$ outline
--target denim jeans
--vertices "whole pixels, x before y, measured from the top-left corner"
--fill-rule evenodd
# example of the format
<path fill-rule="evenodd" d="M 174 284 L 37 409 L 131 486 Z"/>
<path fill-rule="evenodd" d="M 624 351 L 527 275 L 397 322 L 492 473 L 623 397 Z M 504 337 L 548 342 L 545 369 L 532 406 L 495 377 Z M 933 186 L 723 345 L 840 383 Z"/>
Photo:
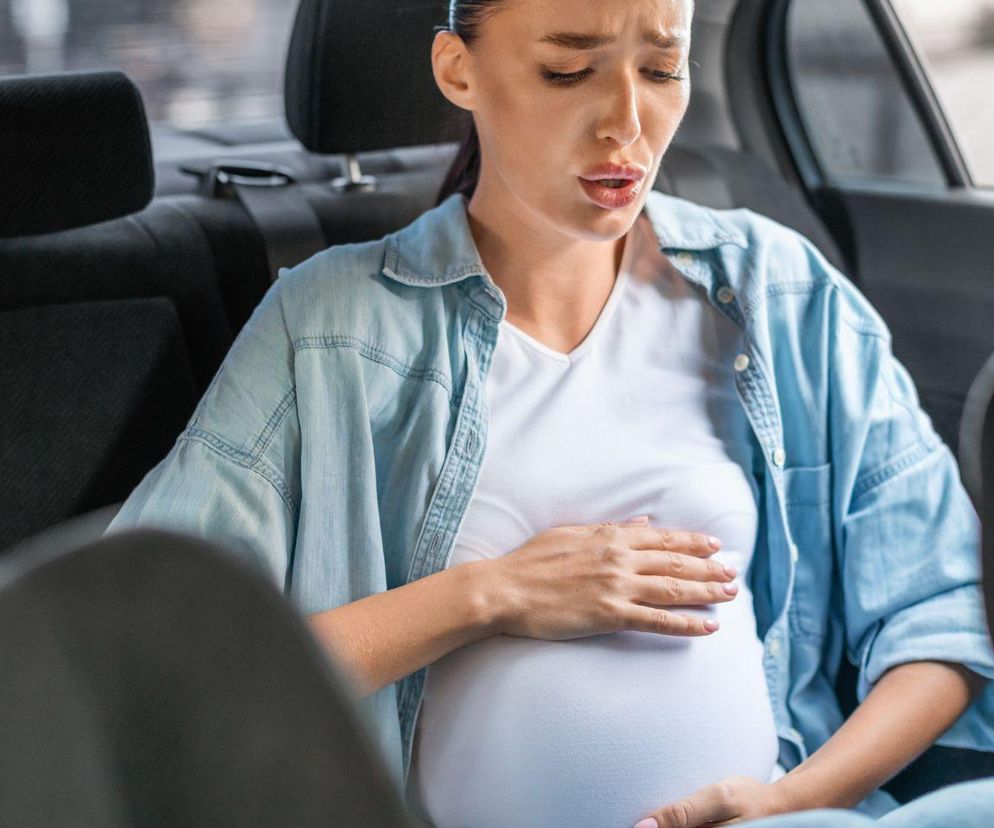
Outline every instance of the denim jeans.
<path fill-rule="evenodd" d="M 857 812 L 841 809 L 819 809 L 779 815 L 741 823 L 752 828 L 877 828 L 990 828 L 994 823 L 994 778 L 987 778 L 946 786 L 916 799 L 876 819 Z"/>

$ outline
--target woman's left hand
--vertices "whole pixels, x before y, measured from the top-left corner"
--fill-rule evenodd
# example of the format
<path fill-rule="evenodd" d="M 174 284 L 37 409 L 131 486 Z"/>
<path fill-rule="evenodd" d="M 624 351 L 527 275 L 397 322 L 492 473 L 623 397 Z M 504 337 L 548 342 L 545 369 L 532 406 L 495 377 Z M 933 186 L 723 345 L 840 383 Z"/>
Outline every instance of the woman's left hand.
<path fill-rule="evenodd" d="M 654 818 L 659 828 L 693 828 L 731 825 L 766 816 L 790 812 L 791 808 L 783 787 L 768 783 L 762 783 L 750 777 L 734 776 L 707 786 L 680 800 L 665 805 L 646 817 Z M 643 827 L 642 820 L 634 828 L 655 828 L 650 818 Z"/>

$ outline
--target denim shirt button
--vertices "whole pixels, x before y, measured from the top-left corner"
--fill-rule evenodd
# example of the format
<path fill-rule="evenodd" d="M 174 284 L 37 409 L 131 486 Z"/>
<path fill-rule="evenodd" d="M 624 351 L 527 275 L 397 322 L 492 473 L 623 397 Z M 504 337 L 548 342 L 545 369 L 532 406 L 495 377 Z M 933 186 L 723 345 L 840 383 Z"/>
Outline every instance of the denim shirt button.
<path fill-rule="evenodd" d="M 676 260 L 678 264 L 684 267 L 688 267 L 692 265 L 695 261 L 694 257 L 691 253 L 683 252 L 676 256 Z"/>
<path fill-rule="evenodd" d="M 791 544 L 790 549 L 790 556 L 793 563 L 797 562 L 799 555 L 798 548 L 795 544 Z"/>
<path fill-rule="evenodd" d="M 717 292 L 717 297 L 720 302 L 724 304 L 727 304 L 733 301 L 735 297 L 735 293 L 730 287 L 722 286 Z"/>
<path fill-rule="evenodd" d="M 783 467 L 785 463 L 786 459 L 786 455 L 785 450 L 781 447 L 777 447 L 773 453 L 773 463 L 779 467 Z"/>
<path fill-rule="evenodd" d="M 775 656 L 779 655 L 780 651 L 780 642 L 778 638 L 773 638 L 770 642 L 768 648 L 770 655 Z"/>
<path fill-rule="evenodd" d="M 750 360 L 747 354 L 738 354 L 734 361 L 734 367 L 736 371 L 741 372 L 745 370 L 749 365 Z"/>

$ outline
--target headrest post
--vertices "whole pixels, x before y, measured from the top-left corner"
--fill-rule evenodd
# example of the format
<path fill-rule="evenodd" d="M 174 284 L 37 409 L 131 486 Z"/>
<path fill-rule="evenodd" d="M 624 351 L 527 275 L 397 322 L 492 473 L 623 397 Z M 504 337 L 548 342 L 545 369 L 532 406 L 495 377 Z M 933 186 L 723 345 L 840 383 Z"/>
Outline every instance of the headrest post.
<path fill-rule="evenodd" d="M 347 153 L 342 156 L 343 162 L 347 175 L 343 177 L 337 177 L 332 180 L 331 184 L 333 188 L 341 192 L 362 191 L 373 191 L 376 187 L 376 177 L 362 175 L 360 165 L 356 154 Z"/>

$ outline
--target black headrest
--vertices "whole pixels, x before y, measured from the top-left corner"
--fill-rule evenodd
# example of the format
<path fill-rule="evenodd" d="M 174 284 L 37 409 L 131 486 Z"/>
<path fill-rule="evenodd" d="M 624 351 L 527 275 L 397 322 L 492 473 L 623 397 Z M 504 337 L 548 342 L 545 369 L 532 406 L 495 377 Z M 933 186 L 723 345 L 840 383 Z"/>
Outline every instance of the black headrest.
<path fill-rule="evenodd" d="M 285 78 L 286 118 L 293 133 L 309 151 L 326 154 L 345 153 L 458 141 L 471 116 L 442 96 L 434 80 L 430 55 L 436 28 L 447 21 L 447 3 L 442 0 L 394 0 L 388 3 L 363 0 L 301 0 L 289 49 Z"/>
<path fill-rule="evenodd" d="M 154 173 L 149 132 L 140 92 L 126 75 L 115 71 L 8 77 L 0 79 L 0 180 L 4 186 L 0 205 L 0 238 L 46 233 L 80 227 L 136 213 L 149 204 L 154 192 Z"/>

